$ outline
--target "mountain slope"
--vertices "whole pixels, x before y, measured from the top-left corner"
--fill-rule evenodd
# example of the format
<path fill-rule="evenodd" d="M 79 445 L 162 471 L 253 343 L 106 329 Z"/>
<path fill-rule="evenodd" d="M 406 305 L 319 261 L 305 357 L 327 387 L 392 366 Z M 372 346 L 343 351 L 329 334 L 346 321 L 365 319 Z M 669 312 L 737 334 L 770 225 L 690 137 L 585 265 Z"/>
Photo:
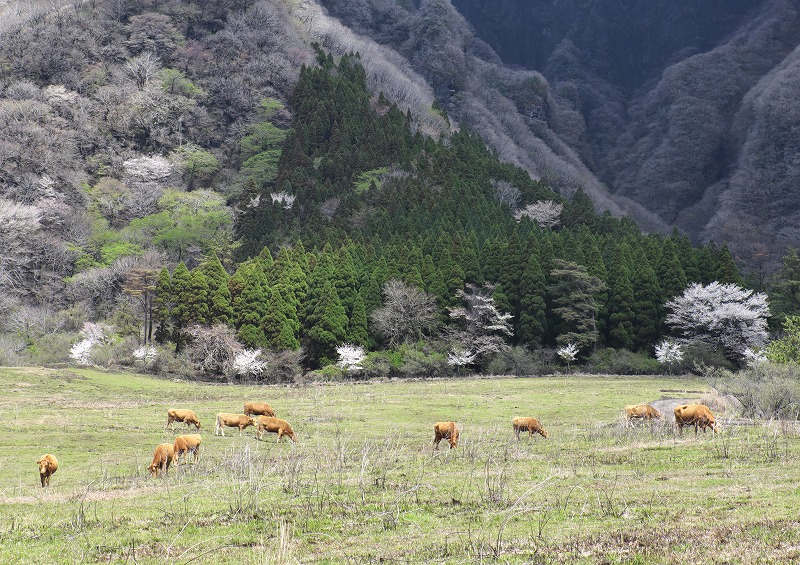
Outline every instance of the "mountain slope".
<path fill-rule="evenodd" d="M 504 159 L 521 166 L 568 196 L 578 186 L 588 191 L 598 208 L 632 215 L 646 229 L 662 230 L 676 224 L 696 241 L 727 240 L 741 261 L 760 271 L 775 265 L 785 250 L 800 235 L 800 199 L 794 195 L 796 145 L 800 142 L 792 96 L 796 91 L 796 48 L 800 42 L 800 23 L 796 3 L 785 0 L 684 1 L 590 0 L 547 1 L 425 0 L 414 2 L 350 0 L 321 0 L 328 11 L 358 33 L 371 37 L 405 56 L 430 85 L 454 122 L 475 129 Z"/>

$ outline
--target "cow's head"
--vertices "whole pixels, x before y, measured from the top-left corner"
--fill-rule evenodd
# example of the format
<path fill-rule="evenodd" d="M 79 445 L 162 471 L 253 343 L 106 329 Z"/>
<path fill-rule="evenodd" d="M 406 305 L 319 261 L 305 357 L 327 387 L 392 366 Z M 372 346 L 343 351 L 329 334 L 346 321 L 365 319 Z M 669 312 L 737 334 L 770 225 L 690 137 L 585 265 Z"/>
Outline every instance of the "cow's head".
<path fill-rule="evenodd" d="M 48 459 L 46 458 L 42 458 L 38 461 L 37 462 L 40 474 L 45 474 L 49 471 L 50 463 Z"/>
<path fill-rule="evenodd" d="M 258 427 L 259 422 L 257 418 L 253 417 L 250 417 L 249 421 L 251 426 Z"/>
<path fill-rule="evenodd" d="M 549 434 L 548 433 L 544 428 L 540 428 L 540 435 L 545 438 L 548 438 Z"/>

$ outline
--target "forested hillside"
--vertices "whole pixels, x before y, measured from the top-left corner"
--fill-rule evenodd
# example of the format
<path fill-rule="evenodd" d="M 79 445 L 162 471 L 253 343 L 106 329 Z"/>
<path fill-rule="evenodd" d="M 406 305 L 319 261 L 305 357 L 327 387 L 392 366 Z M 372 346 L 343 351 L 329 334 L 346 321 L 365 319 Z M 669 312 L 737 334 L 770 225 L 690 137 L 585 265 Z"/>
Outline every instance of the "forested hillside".
<path fill-rule="evenodd" d="M 787 247 L 796 244 L 800 228 L 796 195 L 797 171 L 793 161 L 799 141 L 796 134 L 797 50 L 800 38 L 797 3 L 790 0 L 757 0 L 652 2 L 593 0 L 549 1 L 426 0 L 412 4 L 391 0 L 321 0 L 326 7 L 348 25 L 403 53 L 436 89 L 437 97 L 453 118 L 475 129 L 504 158 L 547 180 L 558 192 L 568 195 L 580 185 L 600 208 L 631 215 L 646 229 L 668 232 L 675 224 L 696 242 L 728 241 L 738 261 L 763 274 L 776 270 Z"/>
<path fill-rule="evenodd" d="M 664 304 L 692 282 L 742 283 L 727 245 L 692 246 L 686 235 L 644 235 L 634 221 L 596 213 L 589 195 L 579 188 L 568 200 L 517 163 L 505 163 L 475 131 L 455 125 L 424 81 L 391 52 L 352 33 L 311 5 L 243 1 L 201 2 L 79 4 L 33 17 L 0 44 L 0 123 L 4 124 L 0 166 L 3 261 L 3 352 L 6 362 L 63 360 L 69 354 L 82 362 L 150 364 L 150 369 L 172 371 L 184 361 L 209 375 L 262 372 L 263 364 L 236 369 L 234 360 L 246 352 L 274 367 L 321 368 L 344 357 L 342 345 L 373 352 L 366 362 L 371 374 L 449 374 L 458 369 L 508 371 L 554 347 L 575 344 L 584 358 L 607 347 L 641 353 L 643 362 L 666 331 Z M 340 53 L 343 42 L 360 46 L 359 53 Z"/>

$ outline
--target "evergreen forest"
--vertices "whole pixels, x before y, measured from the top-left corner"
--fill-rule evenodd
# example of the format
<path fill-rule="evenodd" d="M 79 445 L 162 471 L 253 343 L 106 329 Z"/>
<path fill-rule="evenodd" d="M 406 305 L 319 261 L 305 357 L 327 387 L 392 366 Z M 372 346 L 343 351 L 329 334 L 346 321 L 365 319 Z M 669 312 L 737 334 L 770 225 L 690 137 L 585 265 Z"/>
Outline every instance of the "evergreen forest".
<path fill-rule="evenodd" d="M 346 34 L 327 20 L 321 44 L 299 34 L 297 8 L 270 2 L 142 2 L 88 4 L 34 15 L 0 44 L 0 119 L 5 135 L 0 152 L 0 240 L 3 250 L 1 355 L 5 364 L 74 362 L 134 366 L 151 372 L 286 380 L 314 370 L 317 376 L 441 376 L 471 372 L 532 374 L 553 369 L 560 348 L 575 348 L 574 360 L 597 370 L 640 373 L 664 371 L 654 357 L 656 345 L 672 335 L 665 306 L 693 283 L 742 285 L 771 292 L 775 327 L 797 308 L 798 256 L 790 250 L 778 275 L 742 278 L 726 242 L 693 245 L 685 233 L 646 233 L 628 216 L 598 211 L 582 188 L 558 191 L 492 150 L 485 137 L 451 118 L 439 96 L 410 84 L 411 71 L 393 64 L 385 52 L 358 39 L 366 52 L 332 50 Z M 695 350 L 684 363 L 741 364 L 742 359 L 709 348 Z"/>

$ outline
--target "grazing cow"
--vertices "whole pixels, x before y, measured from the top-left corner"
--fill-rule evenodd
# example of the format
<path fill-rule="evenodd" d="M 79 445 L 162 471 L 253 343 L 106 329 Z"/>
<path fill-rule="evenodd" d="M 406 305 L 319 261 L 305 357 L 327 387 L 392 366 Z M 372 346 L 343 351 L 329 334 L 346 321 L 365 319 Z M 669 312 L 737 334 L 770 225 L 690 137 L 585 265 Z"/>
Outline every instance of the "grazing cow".
<path fill-rule="evenodd" d="M 185 460 L 190 452 L 194 457 L 194 464 L 198 461 L 201 443 L 201 436 L 198 434 L 190 434 L 186 435 L 177 436 L 173 445 L 174 457 L 175 465 L 179 464 L 181 455 Z"/>
<path fill-rule="evenodd" d="M 449 440 L 450 448 L 456 448 L 459 436 L 459 430 L 455 423 L 451 421 L 449 422 L 437 422 L 434 426 L 435 437 L 433 444 L 438 451 L 439 443 L 443 438 Z"/>
<path fill-rule="evenodd" d="M 153 460 L 148 467 L 148 469 L 154 477 L 158 477 L 160 472 L 167 473 L 170 465 L 174 458 L 174 448 L 173 444 L 167 443 L 162 443 L 157 446 L 154 452 Z"/>
<path fill-rule="evenodd" d="M 694 425 L 696 437 L 698 428 L 702 428 L 704 433 L 709 426 L 716 434 L 720 431 L 716 424 L 715 419 L 709 408 L 705 405 L 701 404 L 677 405 L 674 410 L 675 420 L 675 425 L 682 436 L 682 426 Z"/>
<path fill-rule="evenodd" d="M 173 422 L 184 422 L 188 428 L 192 424 L 194 424 L 198 430 L 202 428 L 200 422 L 194 411 L 185 409 L 168 409 L 168 421 L 164 428 L 168 427 L 172 430 L 174 430 Z"/>
<path fill-rule="evenodd" d="M 517 440 L 519 440 L 520 432 L 529 431 L 529 437 L 532 437 L 533 433 L 538 433 L 544 438 L 548 438 L 548 432 L 544 429 L 536 418 L 530 417 L 513 417 L 512 422 L 513 429 Z"/>
<path fill-rule="evenodd" d="M 58 467 L 58 460 L 51 454 L 44 454 L 37 462 L 37 464 L 39 469 L 41 484 L 43 488 L 49 486 L 51 475 L 57 471 Z"/>
<path fill-rule="evenodd" d="M 626 424 L 626 428 L 628 425 L 633 426 L 633 419 L 642 419 L 648 421 L 662 417 L 661 413 L 649 404 L 643 403 L 636 405 L 629 405 L 625 406 Z"/>
<path fill-rule="evenodd" d="M 296 442 L 296 436 L 291 426 L 287 421 L 273 417 L 265 416 L 262 415 L 257 418 L 257 428 L 256 435 L 257 439 L 261 440 L 263 436 L 263 432 L 277 433 L 277 442 L 281 442 L 281 440 L 284 435 L 289 437 L 294 442 Z"/>
<path fill-rule="evenodd" d="M 270 405 L 266 403 L 247 402 L 244 404 L 244 408 L 243 412 L 245 415 L 252 416 L 262 415 L 271 417 L 275 417 L 276 415 L 273 409 Z"/>
<path fill-rule="evenodd" d="M 225 436 L 224 431 L 224 427 L 238 427 L 241 435 L 243 429 L 252 425 L 256 425 L 255 419 L 243 414 L 221 413 L 217 413 L 216 420 L 215 435 L 220 435 Z"/>

